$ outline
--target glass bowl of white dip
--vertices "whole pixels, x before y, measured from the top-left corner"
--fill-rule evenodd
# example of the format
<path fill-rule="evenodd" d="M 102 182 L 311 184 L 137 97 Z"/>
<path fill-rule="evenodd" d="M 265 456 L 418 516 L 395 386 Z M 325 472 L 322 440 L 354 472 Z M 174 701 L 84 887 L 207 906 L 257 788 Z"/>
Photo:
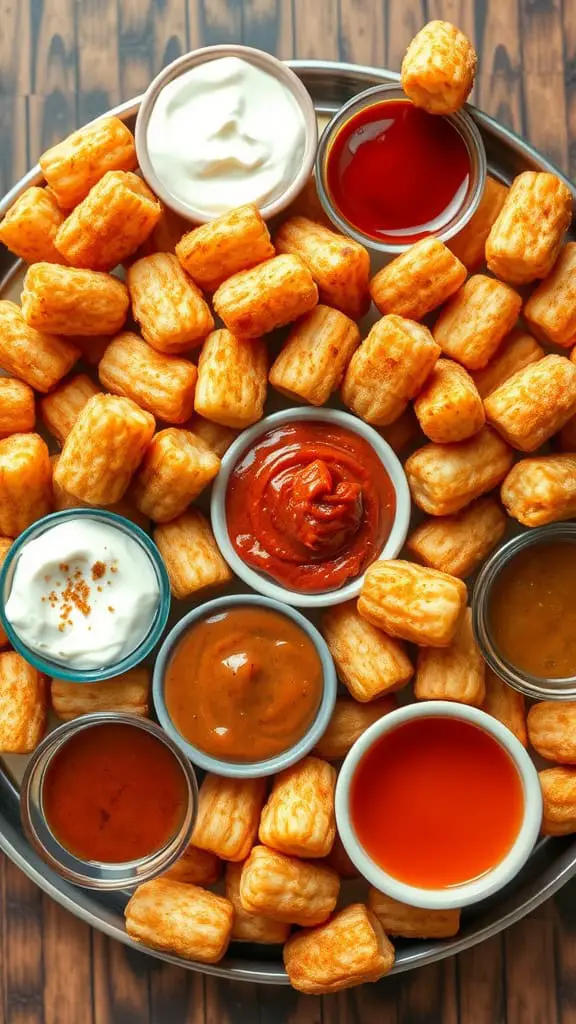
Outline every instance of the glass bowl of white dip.
<path fill-rule="evenodd" d="M 75 682 L 95 682 L 124 673 L 144 660 L 161 638 L 170 611 L 170 586 L 165 566 L 158 550 L 149 537 L 134 523 L 114 513 L 93 508 L 77 508 L 48 515 L 33 524 L 14 541 L 6 557 L 0 576 L 0 622 L 11 644 L 26 660 L 48 676 Z"/>

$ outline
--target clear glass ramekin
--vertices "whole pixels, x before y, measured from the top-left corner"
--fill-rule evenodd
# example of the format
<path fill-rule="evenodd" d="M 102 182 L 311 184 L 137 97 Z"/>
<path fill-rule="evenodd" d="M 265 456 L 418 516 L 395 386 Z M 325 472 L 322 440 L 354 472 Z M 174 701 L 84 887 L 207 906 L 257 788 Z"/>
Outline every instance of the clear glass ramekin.
<path fill-rule="evenodd" d="M 49 676 L 72 682 L 89 683 L 111 678 L 127 671 L 142 662 L 160 640 L 169 615 L 171 598 L 170 585 L 165 566 L 157 547 L 142 529 L 127 519 L 114 513 L 94 508 L 76 508 L 47 515 L 33 524 L 18 537 L 10 547 L 0 574 L 0 621 L 14 649 L 39 670 Z M 119 661 L 99 668 L 86 670 L 69 668 L 62 662 L 43 657 L 31 649 L 22 641 L 5 615 L 5 606 L 9 596 L 18 558 L 25 545 L 60 523 L 67 522 L 80 517 L 93 519 L 121 531 L 139 546 L 148 558 L 157 578 L 159 597 L 157 609 L 146 634 L 140 644 Z"/>
<path fill-rule="evenodd" d="M 407 241 L 396 244 L 378 239 L 361 231 L 344 217 L 333 202 L 327 184 L 327 164 L 332 145 L 339 132 L 350 119 L 360 111 L 387 100 L 408 100 L 399 84 L 392 83 L 375 86 L 355 96 L 340 108 L 323 131 L 318 146 L 315 165 L 318 194 L 326 214 L 338 229 L 370 250 L 395 255 L 405 251 L 412 245 L 414 241 Z M 484 190 L 487 172 L 486 153 L 480 132 L 470 114 L 464 108 L 454 114 L 445 115 L 464 141 L 470 158 L 470 179 L 467 192 L 461 205 L 455 212 L 453 217 L 438 231 L 431 234 L 445 242 L 461 231 L 477 209 Z"/>
<path fill-rule="evenodd" d="M 120 890 L 134 887 L 164 872 L 183 852 L 189 842 L 197 814 L 198 790 L 195 773 L 189 761 L 160 727 L 151 721 L 128 714 L 101 712 L 86 715 L 62 725 L 48 735 L 39 745 L 29 760 L 21 787 L 20 806 L 22 824 L 30 843 L 46 863 L 68 881 L 86 888 L 108 891 Z M 103 724 L 123 724 L 147 732 L 164 744 L 179 764 L 187 786 L 188 800 L 186 810 L 178 830 L 162 848 L 145 857 L 128 862 L 108 863 L 97 861 L 86 861 L 76 856 L 60 844 L 48 826 L 43 807 L 43 786 L 47 771 L 54 757 L 71 738 L 86 730 Z"/>
<path fill-rule="evenodd" d="M 556 540 L 570 540 L 576 542 L 576 522 L 561 522 L 529 530 L 511 539 L 496 551 L 485 563 L 477 579 L 472 596 L 472 620 L 476 641 L 487 664 L 498 676 L 515 689 L 534 699 L 573 700 L 576 696 L 576 676 L 554 679 L 536 677 L 516 667 L 498 650 L 490 631 L 489 605 L 493 587 L 502 569 L 520 552 L 531 546 Z"/>

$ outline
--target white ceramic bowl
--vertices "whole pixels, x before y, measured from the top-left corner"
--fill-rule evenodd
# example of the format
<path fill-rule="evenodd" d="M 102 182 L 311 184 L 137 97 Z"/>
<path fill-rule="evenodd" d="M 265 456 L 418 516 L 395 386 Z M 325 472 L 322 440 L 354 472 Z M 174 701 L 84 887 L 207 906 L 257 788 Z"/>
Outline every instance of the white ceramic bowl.
<path fill-rule="evenodd" d="M 390 713 L 372 725 L 354 744 L 344 761 L 338 777 L 335 798 L 336 815 L 338 830 L 347 853 L 360 872 L 371 884 L 384 893 L 409 905 L 429 909 L 460 908 L 477 902 L 497 892 L 514 878 L 528 859 L 539 834 L 542 816 L 542 796 L 537 771 L 528 753 L 514 735 L 497 720 L 480 710 L 465 705 L 440 701 L 429 701 L 424 703 L 408 705 Z M 522 783 L 524 799 L 524 815 L 518 835 L 511 849 L 501 862 L 482 876 L 469 882 L 443 889 L 425 889 L 405 884 L 389 874 L 377 865 L 362 847 L 353 828 L 349 811 L 350 787 L 358 765 L 364 755 L 380 737 L 409 721 L 422 717 L 455 718 L 477 726 L 497 740 L 514 762 Z"/>
<path fill-rule="evenodd" d="M 220 471 L 214 482 L 211 503 L 211 519 L 215 538 L 223 556 L 237 576 L 255 591 L 269 598 L 303 608 L 320 608 L 334 605 L 357 597 L 361 590 L 364 574 L 335 590 L 311 593 L 288 589 L 246 564 L 236 551 L 229 537 L 226 518 L 226 493 L 231 473 L 242 455 L 270 430 L 299 422 L 313 421 L 338 426 L 359 436 L 369 443 L 376 453 L 390 477 L 396 493 L 396 513 L 390 534 L 379 556 L 386 559 L 395 558 L 403 547 L 410 520 L 411 502 L 409 488 L 402 465 L 391 447 L 372 427 L 351 414 L 331 409 L 312 409 L 308 407 L 293 407 L 266 417 L 240 435 L 223 457 Z"/>

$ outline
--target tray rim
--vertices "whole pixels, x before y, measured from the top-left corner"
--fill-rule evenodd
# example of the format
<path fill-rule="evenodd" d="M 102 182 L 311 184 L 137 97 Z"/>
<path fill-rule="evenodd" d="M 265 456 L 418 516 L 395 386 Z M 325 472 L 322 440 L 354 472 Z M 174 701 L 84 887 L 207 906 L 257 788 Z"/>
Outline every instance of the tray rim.
<path fill-rule="evenodd" d="M 106 919 L 113 913 L 107 908 L 99 916 L 90 907 L 95 895 L 66 883 L 40 861 L 9 821 L 4 822 L 0 813 L 0 850 L 42 890 L 63 907 L 91 926 L 137 951 L 171 964 L 217 977 L 268 984 L 289 985 L 288 979 L 281 964 L 262 960 L 244 961 L 235 957 L 214 965 L 188 961 L 141 945 L 130 938 L 122 928 Z M 504 900 L 503 906 L 491 909 L 486 923 L 455 939 L 425 944 L 402 951 L 391 975 L 440 961 L 474 946 L 512 925 L 553 895 L 576 874 L 576 840 L 573 840 L 538 877 Z M 399 81 L 399 75 L 386 69 L 344 62 L 317 60 L 288 60 L 287 64 L 305 77 L 325 80 L 334 75 L 365 83 L 365 87 L 382 82 Z M 514 132 L 471 105 L 470 111 L 480 128 L 489 132 L 523 159 L 537 163 L 539 167 L 557 175 L 569 186 L 576 201 L 576 190 L 566 176 L 550 161 Z M 36 163 L 0 201 L 0 218 L 25 189 L 42 181 L 41 168 Z M 101 116 L 117 116 L 125 120 L 137 114 L 142 98 L 138 96 L 111 109 Z M 5 273 L 0 265 L 0 295 L 22 261 L 10 260 Z M 335 105 L 320 102 L 315 105 L 319 112 L 331 113 Z"/>

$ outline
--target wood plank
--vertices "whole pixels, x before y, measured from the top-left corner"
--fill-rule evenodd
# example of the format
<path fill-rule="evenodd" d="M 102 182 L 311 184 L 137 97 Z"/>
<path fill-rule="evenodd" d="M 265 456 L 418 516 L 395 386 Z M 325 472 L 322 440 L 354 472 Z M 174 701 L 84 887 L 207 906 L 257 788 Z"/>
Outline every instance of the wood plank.
<path fill-rule="evenodd" d="M 6 97 L 10 94 L 25 95 L 31 91 L 31 36 L 30 3 L 13 0 L 0 0 L 0 24 L 2 28 L 0 35 L 0 96 Z"/>
<path fill-rule="evenodd" d="M 564 0 L 562 11 L 563 16 L 564 56 L 565 86 L 567 110 L 567 119 L 569 150 L 569 174 L 571 178 L 576 178 L 576 4 L 571 0 Z"/>
<path fill-rule="evenodd" d="M 93 1024 L 93 1008 L 91 962 L 91 928 L 62 908 L 47 895 L 42 895 L 43 921 L 42 942 L 44 954 L 44 1002 L 45 1024 Z"/>
<path fill-rule="evenodd" d="M 140 953 L 110 939 L 98 931 L 93 931 L 93 968 L 94 1024 L 150 1024 L 151 1019 L 150 1006 L 150 990 L 149 957 L 144 953 Z"/>
<path fill-rule="evenodd" d="M 153 59 L 153 73 L 156 74 L 162 68 L 189 50 L 187 26 L 186 0 L 155 0 L 153 11 L 154 50 Z"/>
<path fill-rule="evenodd" d="M 150 986 L 151 992 L 151 1024 L 204 1024 L 205 1014 L 204 979 L 201 974 L 173 966 L 154 959 L 149 959 Z"/>
<path fill-rule="evenodd" d="M 563 170 L 568 169 L 568 146 L 566 101 L 564 87 L 564 59 L 561 0 L 547 0 L 537 3 L 532 0 L 520 0 L 521 16 L 520 20 L 523 66 L 523 85 L 527 138 Z"/>
<path fill-rule="evenodd" d="M 485 0 L 484 20 L 483 29 L 478 38 L 481 57 L 476 93 L 476 101 L 481 108 L 503 124 L 522 134 L 523 124 L 521 84 L 521 62 L 518 0 Z"/>
<path fill-rule="evenodd" d="M 33 4 L 31 8 L 31 20 L 33 47 L 33 94 L 30 98 L 30 157 L 35 162 L 41 152 L 66 136 L 77 126 L 77 65 L 75 7 L 74 0 L 45 0 L 42 5 Z"/>
<path fill-rule="evenodd" d="M 260 988 L 259 996 L 260 1012 L 259 1024 L 315 1024 L 328 1024 L 328 1019 L 323 1010 L 323 1001 L 325 1006 L 326 1000 L 322 1001 L 320 997 L 306 996 L 288 987 L 278 987 L 265 985 Z"/>
<path fill-rule="evenodd" d="M 444 1024 L 458 1024 L 458 1010 L 455 960 L 451 959 L 419 969 L 401 977 L 402 983 L 399 994 L 399 1018 L 402 1024 L 436 1024 L 440 1021 Z"/>
<path fill-rule="evenodd" d="M 552 903 L 547 903 L 509 929 L 504 935 L 506 983 L 507 992 L 506 1003 L 506 1024 L 557 1024 L 558 1016 L 554 954 L 554 911 Z"/>
<path fill-rule="evenodd" d="M 257 984 L 205 976 L 205 1024 L 251 1024 L 258 1021 L 259 1017 L 258 994 L 260 988 Z"/>
<path fill-rule="evenodd" d="M 370 0 L 341 0 L 340 14 L 341 26 L 340 40 L 341 44 L 341 59 L 350 62 L 384 67 L 386 58 L 386 40 L 385 3 Z"/>
<path fill-rule="evenodd" d="M 188 12 L 191 48 L 227 42 L 240 42 L 242 35 L 242 0 L 188 0 Z"/>
<path fill-rule="evenodd" d="M 297 58 L 306 59 L 339 59 L 339 33 L 340 29 L 337 5 L 330 0 L 315 0 L 311 9 L 311 0 L 294 0 L 295 40 L 295 50 Z M 313 9 L 313 17 L 310 16 Z"/>
<path fill-rule="evenodd" d="M 118 0 L 118 52 L 121 100 L 131 99 L 144 91 L 153 76 L 154 58 L 153 17 L 154 0 Z"/>
<path fill-rule="evenodd" d="M 559 1024 L 576 1024 L 576 879 L 572 879 L 556 896 L 554 901 L 556 910 L 555 919 L 556 978 L 559 1007 Z"/>
<path fill-rule="evenodd" d="M 502 936 L 498 935 L 460 954 L 457 961 L 459 994 L 460 1024 L 505 1024 L 505 996 L 504 951 Z"/>
<path fill-rule="evenodd" d="M 388 0 L 387 60 L 385 65 L 392 70 L 399 71 L 403 57 L 409 43 L 414 36 L 427 21 L 424 0 Z"/>
<path fill-rule="evenodd" d="M 79 123 L 84 124 L 120 103 L 120 71 L 118 47 L 118 8 L 116 0 L 84 0 L 77 8 L 78 74 L 79 85 L 78 108 Z"/>
<path fill-rule="evenodd" d="M 3 953 L 6 994 L 6 1016 L 9 1024 L 45 1024 L 43 996 L 44 982 L 43 945 L 42 892 L 15 865 L 8 861 L 5 866 L 4 933 L 4 944 Z"/>
<path fill-rule="evenodd" d="M 400 1006 L 400 995 L 403 990 L 404 977 L 383 978 L 380 982 L 365 985 L 359 988 L 347 990 L 335 995 L 322 997 L 322 1024 L 374 1024 L 409 1024 L 401 1015 Z M 429 1024 L 424 1019 L 420 1024 Z"/>
<path fill-rule="evenodd" d="M 36 158 L 37 153 L 32 159 L 29 152 L 28 141 L 29 115 L 29 102 L 28 97 L 13 95 L 0 96 L 0 195 L 4 195 L 29 168 Z"/>
<path fill-rule="evenodd" d="M 283 59 L 292 57 L 294 53 L 294 30 L 292 6 L 291 0 L 244 0 L 242 8 L 242 40 L 244 44 L 263 49 Z"/>

